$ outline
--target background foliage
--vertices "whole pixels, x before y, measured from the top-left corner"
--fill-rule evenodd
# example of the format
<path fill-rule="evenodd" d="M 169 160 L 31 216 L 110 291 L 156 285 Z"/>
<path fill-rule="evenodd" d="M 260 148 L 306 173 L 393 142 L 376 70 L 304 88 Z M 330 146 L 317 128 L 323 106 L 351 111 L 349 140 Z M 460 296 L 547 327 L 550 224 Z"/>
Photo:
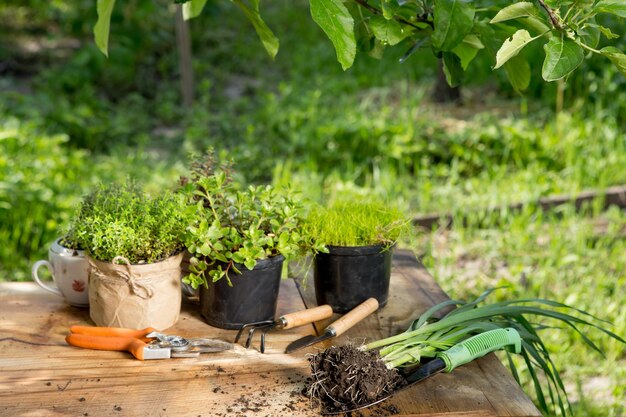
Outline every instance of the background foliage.
<path fill-rule="evenodd" d="M 26 280 L 32 261 L 46 257 L 47 246 L 65 229 L 81 198 L 98 183 L 134 177 L 152 191 L 175 187 L 178 176 L 186 173 L 187 155 L 213 146 L 222 156 L 236 159 L 238 179 L 251 183 L 294 184 L 304 195 L 319 200 L 354 194 L 392 199 L 412 213 L 447 212 L 467 218 L 449 231 L 437 230 L 409 243 L 450 296 L 462 298 L 499 283 L 510 284 L 519 295 L 558 299 L 613 321 L 617 334 L 626 335 L 624 253 L 626 222 L 623 210 L 599 211 L 600 203 L 578 213 L 568 207 L 549 215 L 529 206 L 519 213 L 503 209 L 487 216 L 485 209 L 553 194 L 624 184 L 626 155 L 626 79 L 607 58 L 592 53 L 564 82 L 542 82 L 543 45 L 530 43 L 521 52 L 530 63 L 531 79 L 524 95 L 517 94 L 502 70 L 492 71 L 493 57 L 479 52 L 465 74 L 461 103 L 435 104 L 432 91 L 438 76 L 439 62 L 429 49 L 419 49 L 400 65 L 405 48 L 385 48 L 381 61 L 359 52 L 349 70 L 342 71 L 332 44 L 310 16 L 309 3 L 263 4 L 263 17 L 281 43 L 273 61 L 261 47 L 255 30 L 231 2 L 208 1 L 201 15 L 190 21 L 196 98 L 192 108 L 181 107 L 173 6 L 168 2 L 118 2 L 113 10 L 108 60 L 93 43 L 92 29 L 97 17 L 93 1 L 22 0 L 0 5 L 0 267 L 0 280 Z M 621 416 L 624 412 L 626 358 L 621 347 L 598 338 L 608 358 L 582 356 L 579 339 L 552 340 L 554 350 L 578 415 Z M 617 34 L 625 21 L 615 15 L 601 23 Z M 610 41 L 623 52 L 626 42 L 623 37 Z"/>
<path fill-rule="evenodd" d="M 380 58 L 385 48 L 399 45 L 407 50 L 399 61 L 404 61 L 421 48 L 430 47 L 435 56 L 441 60 L 444 75 L 450 86 L 461 85 L 466 70 L 477 55 L 484 50 L 495 63 L 494 69 L 503 68 L 512 86 L 518 91 L 523 91 L 530 85 L 531 65 L 524 55 L 518 55 L 530 43 L 543 43 L 544 55 L 541 76 L 546 81 L 557 81 L 566 77 L 578 68 L 585 58 L 585 54 L 603 56 L 616 66 L 617 70 L 626 76 L 626 55 L 610 42 L 621 37 L 621 28 L 615 33 L 604 22 L 605 18 L 626 18 L 626 7 L 620 0 L 537 0 L 537 4 L 526 1 L 509 3 L 497 0 L 475 2 L 470 0 L 309 0 L 311 17 L 325 33 L 335 47 L 337 59 L 344 70 L 351 67 L 358 51 Z M 249 20 L 269 55 L 274 58 L 278 51 L 279 41 L 261 16 L 259 0 L 231 0 Z M 111 17 L 116 0 L 97 0 L 98 19 L 94 27 L 95 43 L 107 57 Z M 182 15 L 185 20 L 198 16 L 208 0 L 181 0 L 176 2 L 182 4 Z"/>

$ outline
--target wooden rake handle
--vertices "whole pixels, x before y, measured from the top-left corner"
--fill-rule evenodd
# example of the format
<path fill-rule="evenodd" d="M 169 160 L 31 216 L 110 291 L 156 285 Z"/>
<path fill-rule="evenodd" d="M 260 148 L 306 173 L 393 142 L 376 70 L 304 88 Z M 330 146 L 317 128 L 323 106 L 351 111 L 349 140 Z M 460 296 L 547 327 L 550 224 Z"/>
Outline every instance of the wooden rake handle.
<path fill-rule="evenodd" d="M 374 298 L 370 298 L 365 301 L 343 316 L 334 322 L 327 328 L 334 330 L 336 337 L 344 333 L 363 319 L 378 309 L 379 305 L 378 301 Z"/>
<path fill-rule="evenodd" d="M 296 312 L 283 315 L 279 319 L 283 324 L 282 329 L 288 329 L 297 327 L 331 317 L 333 313 L 332 307 L 329 304 L 307 309 Z"/>

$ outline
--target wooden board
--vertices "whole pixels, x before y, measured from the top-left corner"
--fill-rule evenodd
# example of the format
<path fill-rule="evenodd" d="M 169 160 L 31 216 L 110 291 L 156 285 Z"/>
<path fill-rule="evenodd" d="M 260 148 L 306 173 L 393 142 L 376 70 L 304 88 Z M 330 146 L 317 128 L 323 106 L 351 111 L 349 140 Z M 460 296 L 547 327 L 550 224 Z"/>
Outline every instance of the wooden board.
<path fill-rule="evenodd" d="M 258 352 L 258 338 L 252 350 L 238 345 L 232 351 L 203 355 L 200 359 L 186 358 L 140 362 L 127 353 L 89 350 L 68 346 L 64 340 L 70 326 L 76 324 L 91 325 L 87 310 L 68 306 L 58 297 L 42 290 L 33 283 L 0 283 L 0 416 L 11 416 L 315 416 L 319 414 L 300 393 L 308 376 L 307 354 L 335 343 L 359 342 L 400 332 L 414 317 L 434 303 L 447 297 L 408 252 L 398 252 L 394 258 L 391 297 L 388 306 L 371 316 L 339 338 L 286 355 L 282 352 L 289 343 L 307 334 L 316 334 L 312 325 L 295 329 L 273 332 L 268 335 L 266 355 Z M 365 416 L 401 415 L 406 416 L 541 416 L 495 356 L 491 355 L 447 375 L 437 375 L 416 389 L 407 390 L 375 410 L 359 414 Z M 165 332 L 188 337 L 209 337 L 232 341 L 236 332 L 214 328 L 204 323 L 193 303 L 185 302 L 177 325 Z M 300 295 L 293 280 L 285 280 L 281 285 L 278 310 L 279 314 L 295 311 L 314 304 L 311 297 L 312 282 Z"/>
<path fill-rule="evenodd" d="M 466 213 L 461 219 L 464 223 L 468 217 L 475 217 L 476 213 L 486 212 L 490 213 L 509 212 L 518 212 L 527 207 L 531 206 L 540 208 L 542 211 L 547 212 L 563 205 L 572 204 L 577 212 L 599 198 L 603 198 L 603 209 L 606 210 L 610 207 L 615 206 L 622 209 L 626 208 L 626 185 L 618 185 L 599 190 L 586 190 L 574 195 L 555 195 L 541 198 L 535 201 L 520 202 L 494 208 L 478 209 Z M 418 216 L 413 219 L 413 224 L 428 230 L 430 230 L 434 227 L 440 227 L 451 228 L 455 218 L 458 222 L 458 217 L 451 213 L 433 213 Z"/>

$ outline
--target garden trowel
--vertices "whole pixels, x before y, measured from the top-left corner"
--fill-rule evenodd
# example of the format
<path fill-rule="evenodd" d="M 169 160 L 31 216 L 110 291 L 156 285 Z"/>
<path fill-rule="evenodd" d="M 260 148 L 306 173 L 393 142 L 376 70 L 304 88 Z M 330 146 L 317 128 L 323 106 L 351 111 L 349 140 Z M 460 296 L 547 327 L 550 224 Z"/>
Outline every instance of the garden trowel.
<path fill-rule="evenodd" d="M 248 336 L 245 345 L 246 349 L 250 347 L 255 331 L 261 331 L 261 340 L 260 349 L 261 353 L 265 353 L 265 338 L 267 333 L 275 328 L 282 329 L 289 329 L 332 317 L 333 312 L 332 307 L 327 304 L 283 315 L 276 320 L 270 320 L 244 324 L 238 332 L 234 341 L 236 344 L 244 332 L 248 330 Z"/>
<path fill-rule="evenodd" d="M 323 415 L 343 414 L 366 408 L 380 403 L 388 399 L 397 393 L 414 385 L 442 371 L 448 373 L 460 366 L 476 359 L 482 357 L 491 352 L 504 348 L 512 352 L 517 353 L 521 352 L 521 339 L 518 332 L 513 328 L 502 328 L 483 332 L 458 343 L 449 349 L 445 351 L 438 353 L 435 358 L 417 367 L 417 369 L 404 376 L 406 383 L 403 387 L 373 402 L 346 410 L 321 411 Z"/>
<path fill-rule="evenodd" d="M 378 309 L 379 305 L 378 301 L 374 298 L 370 298 L 363 302 L 327 327 L 322 335 L 317 337 L 316 336 L 308 335 L 289 344 L 284 353 L 290 353 L 296 350 L 318 343 L 322 341 L 342 334 L 366 317 Z"/>

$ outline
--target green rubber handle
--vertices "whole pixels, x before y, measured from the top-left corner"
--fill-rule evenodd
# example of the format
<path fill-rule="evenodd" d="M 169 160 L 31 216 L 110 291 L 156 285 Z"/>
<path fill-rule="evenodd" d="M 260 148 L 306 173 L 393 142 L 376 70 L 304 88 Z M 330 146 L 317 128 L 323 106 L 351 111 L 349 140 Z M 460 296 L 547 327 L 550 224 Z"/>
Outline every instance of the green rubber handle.
<path fill-rule="evenodd" d="M 508 348 L 508 350 L 518 354 L 521 350 L 521 339 L 518 332 L 513 328 L 504 328 L 487 331 L 471 337 L 455 345 L 446 351 L 436 355 L 443 360 L 446 366 L 444 372 L 450 372 L 457 367 L 472 361 L 494 351 L 504 348 Z"/>

